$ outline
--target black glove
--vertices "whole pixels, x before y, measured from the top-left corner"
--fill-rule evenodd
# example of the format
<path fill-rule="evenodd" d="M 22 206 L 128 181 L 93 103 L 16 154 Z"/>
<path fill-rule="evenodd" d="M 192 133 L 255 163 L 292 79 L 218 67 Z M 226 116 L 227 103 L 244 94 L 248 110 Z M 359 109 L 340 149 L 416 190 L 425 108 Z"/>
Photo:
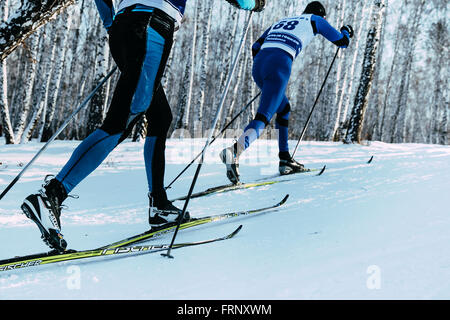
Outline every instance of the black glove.
<path fill-rule="evenodd" d="M 345 25 L 343 26 L 342 26 L 340 30 L 341 32 L 343 31 L 347 31 L 349 35 L 350 38 L 352 38 L 354 34 L 354 33 L 353 29 L 351 25 Z"/>
<path fill-rule="evenodd" d="M 265 0 L 255 0 L 255 9 L 254 7 L 253 11 L 258 12 L 260 12 L 264 10 L 265 4 Z"/>

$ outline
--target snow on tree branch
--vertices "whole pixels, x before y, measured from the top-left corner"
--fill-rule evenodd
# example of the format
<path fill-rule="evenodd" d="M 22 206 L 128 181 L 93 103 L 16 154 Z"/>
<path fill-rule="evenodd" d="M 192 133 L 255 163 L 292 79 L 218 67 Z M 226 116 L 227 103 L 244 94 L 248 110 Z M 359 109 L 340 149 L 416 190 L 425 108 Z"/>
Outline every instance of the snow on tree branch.
<path fill-rule="evenodd" d="M 0 24 L 0 61 L 4 60 L 11 52 L 41 26 L 57 15 L 63 10 L 77 1 L 75 0 L 23 0 L 21 7 L 14 13 L 10 16 L 8 20 Z"/>

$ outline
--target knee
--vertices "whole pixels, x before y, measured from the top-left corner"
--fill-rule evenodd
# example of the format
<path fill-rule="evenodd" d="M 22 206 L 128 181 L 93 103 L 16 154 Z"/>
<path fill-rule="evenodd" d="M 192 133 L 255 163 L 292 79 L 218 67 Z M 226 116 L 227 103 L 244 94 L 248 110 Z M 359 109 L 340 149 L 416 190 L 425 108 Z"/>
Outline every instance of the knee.
<path fill-rule="evenodd" d="M 126 128 L 126 119 L 124 119 L 117 117 L 107 117 L 104 121 L 100 129 L 110 135 L 114 135 L 119 134 L 124 132 Z"/>
<path fill-rule="evenodd" d="M 166 137 L 173 119 L 173 116 L 169 108 L 169 110 L 164 115 L 156 119 L 152 118 L 147 118 L 147 136 Z"/>
<path fill-rule="evenodd" d="M 287 103 L 282 111 L 277 113 L 276 121 L 276 125 L 279 126 L 288 127 L 288 121 L 291 109 L 291 107 L 289 103 Z"/>
<path fill-rule="evenodd" d="M 255 117 L 254 119 L 255 121 L 259 121 L 263 122 L 265 128 L 269 123 L 271 118 L 266 114 L 260 113 L 258 112 Z"/>

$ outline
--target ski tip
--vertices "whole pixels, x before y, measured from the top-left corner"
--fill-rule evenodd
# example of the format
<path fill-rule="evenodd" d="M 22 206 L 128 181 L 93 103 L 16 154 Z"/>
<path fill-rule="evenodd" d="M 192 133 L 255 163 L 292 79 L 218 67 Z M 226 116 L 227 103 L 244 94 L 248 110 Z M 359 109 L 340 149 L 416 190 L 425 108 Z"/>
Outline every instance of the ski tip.
<path fill-rule="evenodd" d="M 369 164 L 373 161 L 374 157 L 372 154 L 371 158 L 367 161 L 367 164 Z"/>
<path fill-rule="evenodd" d="M 326 169 L 326 165 L 323 166 L 323 167 L 317 175 L 318 176 L 322 175 Z"/>

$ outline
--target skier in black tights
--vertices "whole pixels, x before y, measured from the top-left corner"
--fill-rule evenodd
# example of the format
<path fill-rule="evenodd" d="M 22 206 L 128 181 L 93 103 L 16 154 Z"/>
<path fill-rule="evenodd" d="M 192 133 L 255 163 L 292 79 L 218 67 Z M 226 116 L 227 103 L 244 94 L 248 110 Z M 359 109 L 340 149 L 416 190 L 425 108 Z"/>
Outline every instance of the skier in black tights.
<path fill-rule="evenodd" d="M 129 135 L 133 127 L 144 114 L 148 121 L 147 135 L 144 147 L 144 156 L 149 189 L 149 222 L 152 228 L 161 227 L 178 221 L 182 211 L 174 206 L 168 199 L 164 186 L 165 154 L 166 136 L 172 120 L 172 113 L 160 81 L 172 46 L 174 29 L 181 23 L 187 0 L 121 0 L 116 11 L 111 0 L 95 0 L 99 13 L 108 32 L 111 53 L 121 72 L 107 115 L 102 125 L 85 139 L 74 151 L 71 157 L 59 173 L 52 179 L 47 181 L 41 190 L 27 197 L 22 205 L 22 209 L 27 216 L 35 222 L 41 231 L 43 240 L 52 248 L 62 251 L 68 246 L 62 235 L 60 219 L 62 203 L 76 186 L 100 165 L 110 152 Z M 264 0 L 226 0 L 241 9 L 260 11 L 264 6 Z M 190 218 L 186 213 L 185 218 Z"/>

